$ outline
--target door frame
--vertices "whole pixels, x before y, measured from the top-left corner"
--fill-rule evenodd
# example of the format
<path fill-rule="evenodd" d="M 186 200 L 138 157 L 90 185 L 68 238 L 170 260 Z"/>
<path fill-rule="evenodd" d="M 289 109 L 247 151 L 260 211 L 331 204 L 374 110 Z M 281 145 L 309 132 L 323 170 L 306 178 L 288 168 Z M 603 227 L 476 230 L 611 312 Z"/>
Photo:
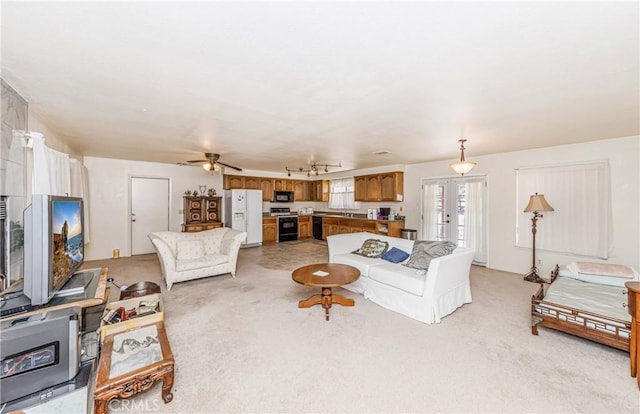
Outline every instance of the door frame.
<path fill-rule="evenodd" d="M 485 183 L 484 200 L 484 224 L 486 263 L 476 263 L 474 259 L 474 264 L 478 264 L 482 266 L 489 266 L 490 258 L 490 222 L 489 224 L 490 216 L 488 211 L 490 204 L 488 187 L 489 189 L 489 180 L 487 174 L 479 174 L 481 175 L 461 176 L 456 175 L 454 176 L 423 178 L 420 181 L 420 227 L 419 225 L 420 232 L 419 234 L 420 238 L 424 238 L 423 232 L 424 226 L 424 188 L 425 184 L 437 182 L 448 182 L 452 183 L 476 180 L 481 180 Z M 455 221 L 457 225 L 457 216 L 456 214 Z M 456 238 L 456 245 L 457 243 L 457 236 Z"/>
<path fill-rule="evenodd" d="M 167 219 L 168 229 L 171 230 L 172 195 L 172 182 L 171 177 L 167 176 L 146 175 L 136 174 L 128 174 L 128 207 L 127 212 L 128 226 L 128 237 L 127 239 L 129 256 L 132 256 L 132 239 L 133 235 L 131 218 L 132 212 L 132 180 L 137 178 L 144 179 L 163 179 L 168 181 L 168 206 Z"/>

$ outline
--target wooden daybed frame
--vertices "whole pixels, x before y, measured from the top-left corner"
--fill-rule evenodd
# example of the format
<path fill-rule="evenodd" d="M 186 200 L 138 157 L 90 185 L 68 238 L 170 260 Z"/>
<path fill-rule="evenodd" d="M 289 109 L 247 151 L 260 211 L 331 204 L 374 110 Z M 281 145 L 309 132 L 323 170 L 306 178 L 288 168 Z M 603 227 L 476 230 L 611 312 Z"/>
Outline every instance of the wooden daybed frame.
<path fill-rule="evenodd" d="M 546 301 L 544 299 L 546 291 L 553 283 L 558 276 L 559 266 L 557 265 L 551 274 L 547 289 L 545 289 L 545 283 L 541 283 L 537 292 L 532 296 L 531 309 L 531 323 L 533 335 L 538 335 L 538 326 L 542 326 L 567 333 L 626 351 L 630 352 L 631 322 L 616 319 L 603 315 Z M 536 306 L 542 304 L 547 306 Z"/>

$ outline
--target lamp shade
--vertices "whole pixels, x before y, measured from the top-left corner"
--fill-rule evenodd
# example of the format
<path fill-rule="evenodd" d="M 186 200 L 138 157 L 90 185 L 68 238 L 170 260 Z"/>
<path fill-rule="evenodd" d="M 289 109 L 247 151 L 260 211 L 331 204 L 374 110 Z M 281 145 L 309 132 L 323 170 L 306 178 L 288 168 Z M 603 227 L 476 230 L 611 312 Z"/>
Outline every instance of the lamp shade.
<path fill-rule="evenodd" d="M 477 164 L 476 162 L 464 161 L 457 161 L 459 162 L 451 163 L 450 166 L 453 170 L 459 174 L 463 175 L 471 171 Z"/>
<path fill-rule="evenodd" d="M 554 210 L 545 199 L 543 194 L 534 193 L 536 194 L 530 196 L 529 204 L 525 207 L 524 212 L 539 212 L 554 211 Z"/>

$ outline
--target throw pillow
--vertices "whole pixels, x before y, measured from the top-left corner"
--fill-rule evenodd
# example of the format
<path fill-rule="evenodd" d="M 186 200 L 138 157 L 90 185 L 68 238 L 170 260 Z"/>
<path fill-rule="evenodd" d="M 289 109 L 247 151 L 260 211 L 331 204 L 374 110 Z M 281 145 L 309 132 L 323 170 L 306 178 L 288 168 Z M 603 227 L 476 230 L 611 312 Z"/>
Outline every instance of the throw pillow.
<path fill-rule="evenodd" d="M 204 240 L 200 239 L 196 239 L 192 240 L 178 240 L 177 245 L 176 260 L 191 260 L 200 258 L 205 256 Z"/>
<path fill-rule="evenodd" d="M 352 253 L 366 257 L 371 258 L 379 258 L 387 251 L 388 247 L 388 242 L 377 239 L 367 239 L 360 248 L 352 252 Z"/>
<path fill-rule="evenodd" d="M 382 259 L 388 261 L 392 263 L 399 263 L 407 259 L 410 255 L 402 250 L 395 247 L 393 247 L 381 256 Z"/>
<path fill-rule="evenodd" d="M 457 247 L 454 243 L 447 241 L 415 241 L 411 255 L 407 263 L 403 264 L 404 266 L 416 269 L 421 269 L 428 270 L 431 260 L 438 257 L 449 254 Z"/>

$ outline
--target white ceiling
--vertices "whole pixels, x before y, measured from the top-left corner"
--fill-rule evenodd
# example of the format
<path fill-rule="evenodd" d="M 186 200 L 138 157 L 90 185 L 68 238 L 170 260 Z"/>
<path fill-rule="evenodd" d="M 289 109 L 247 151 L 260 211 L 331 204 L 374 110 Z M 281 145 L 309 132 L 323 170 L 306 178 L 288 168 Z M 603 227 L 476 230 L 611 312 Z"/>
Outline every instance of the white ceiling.
<path fill-rule="evenodd" d="M 221 153 L 221 161 L 253 170 L 284 172 L 285 166 L 302 167 L 314 160 L 321 163 L 341 163 L 349 169 L 457 158 L 459 137 L 467 138 L 467 157 L 492 153 L 640 134 L 639 2 L 470 2 L 279 2 L 104 2 L 2 2 L 2 77 L 29 101 L 31 111 L 82 155 L 173 163 L 201 157 L 204 151 Z M 379 150 L 392 152 L 386 155 L 372 155 Z"/>

